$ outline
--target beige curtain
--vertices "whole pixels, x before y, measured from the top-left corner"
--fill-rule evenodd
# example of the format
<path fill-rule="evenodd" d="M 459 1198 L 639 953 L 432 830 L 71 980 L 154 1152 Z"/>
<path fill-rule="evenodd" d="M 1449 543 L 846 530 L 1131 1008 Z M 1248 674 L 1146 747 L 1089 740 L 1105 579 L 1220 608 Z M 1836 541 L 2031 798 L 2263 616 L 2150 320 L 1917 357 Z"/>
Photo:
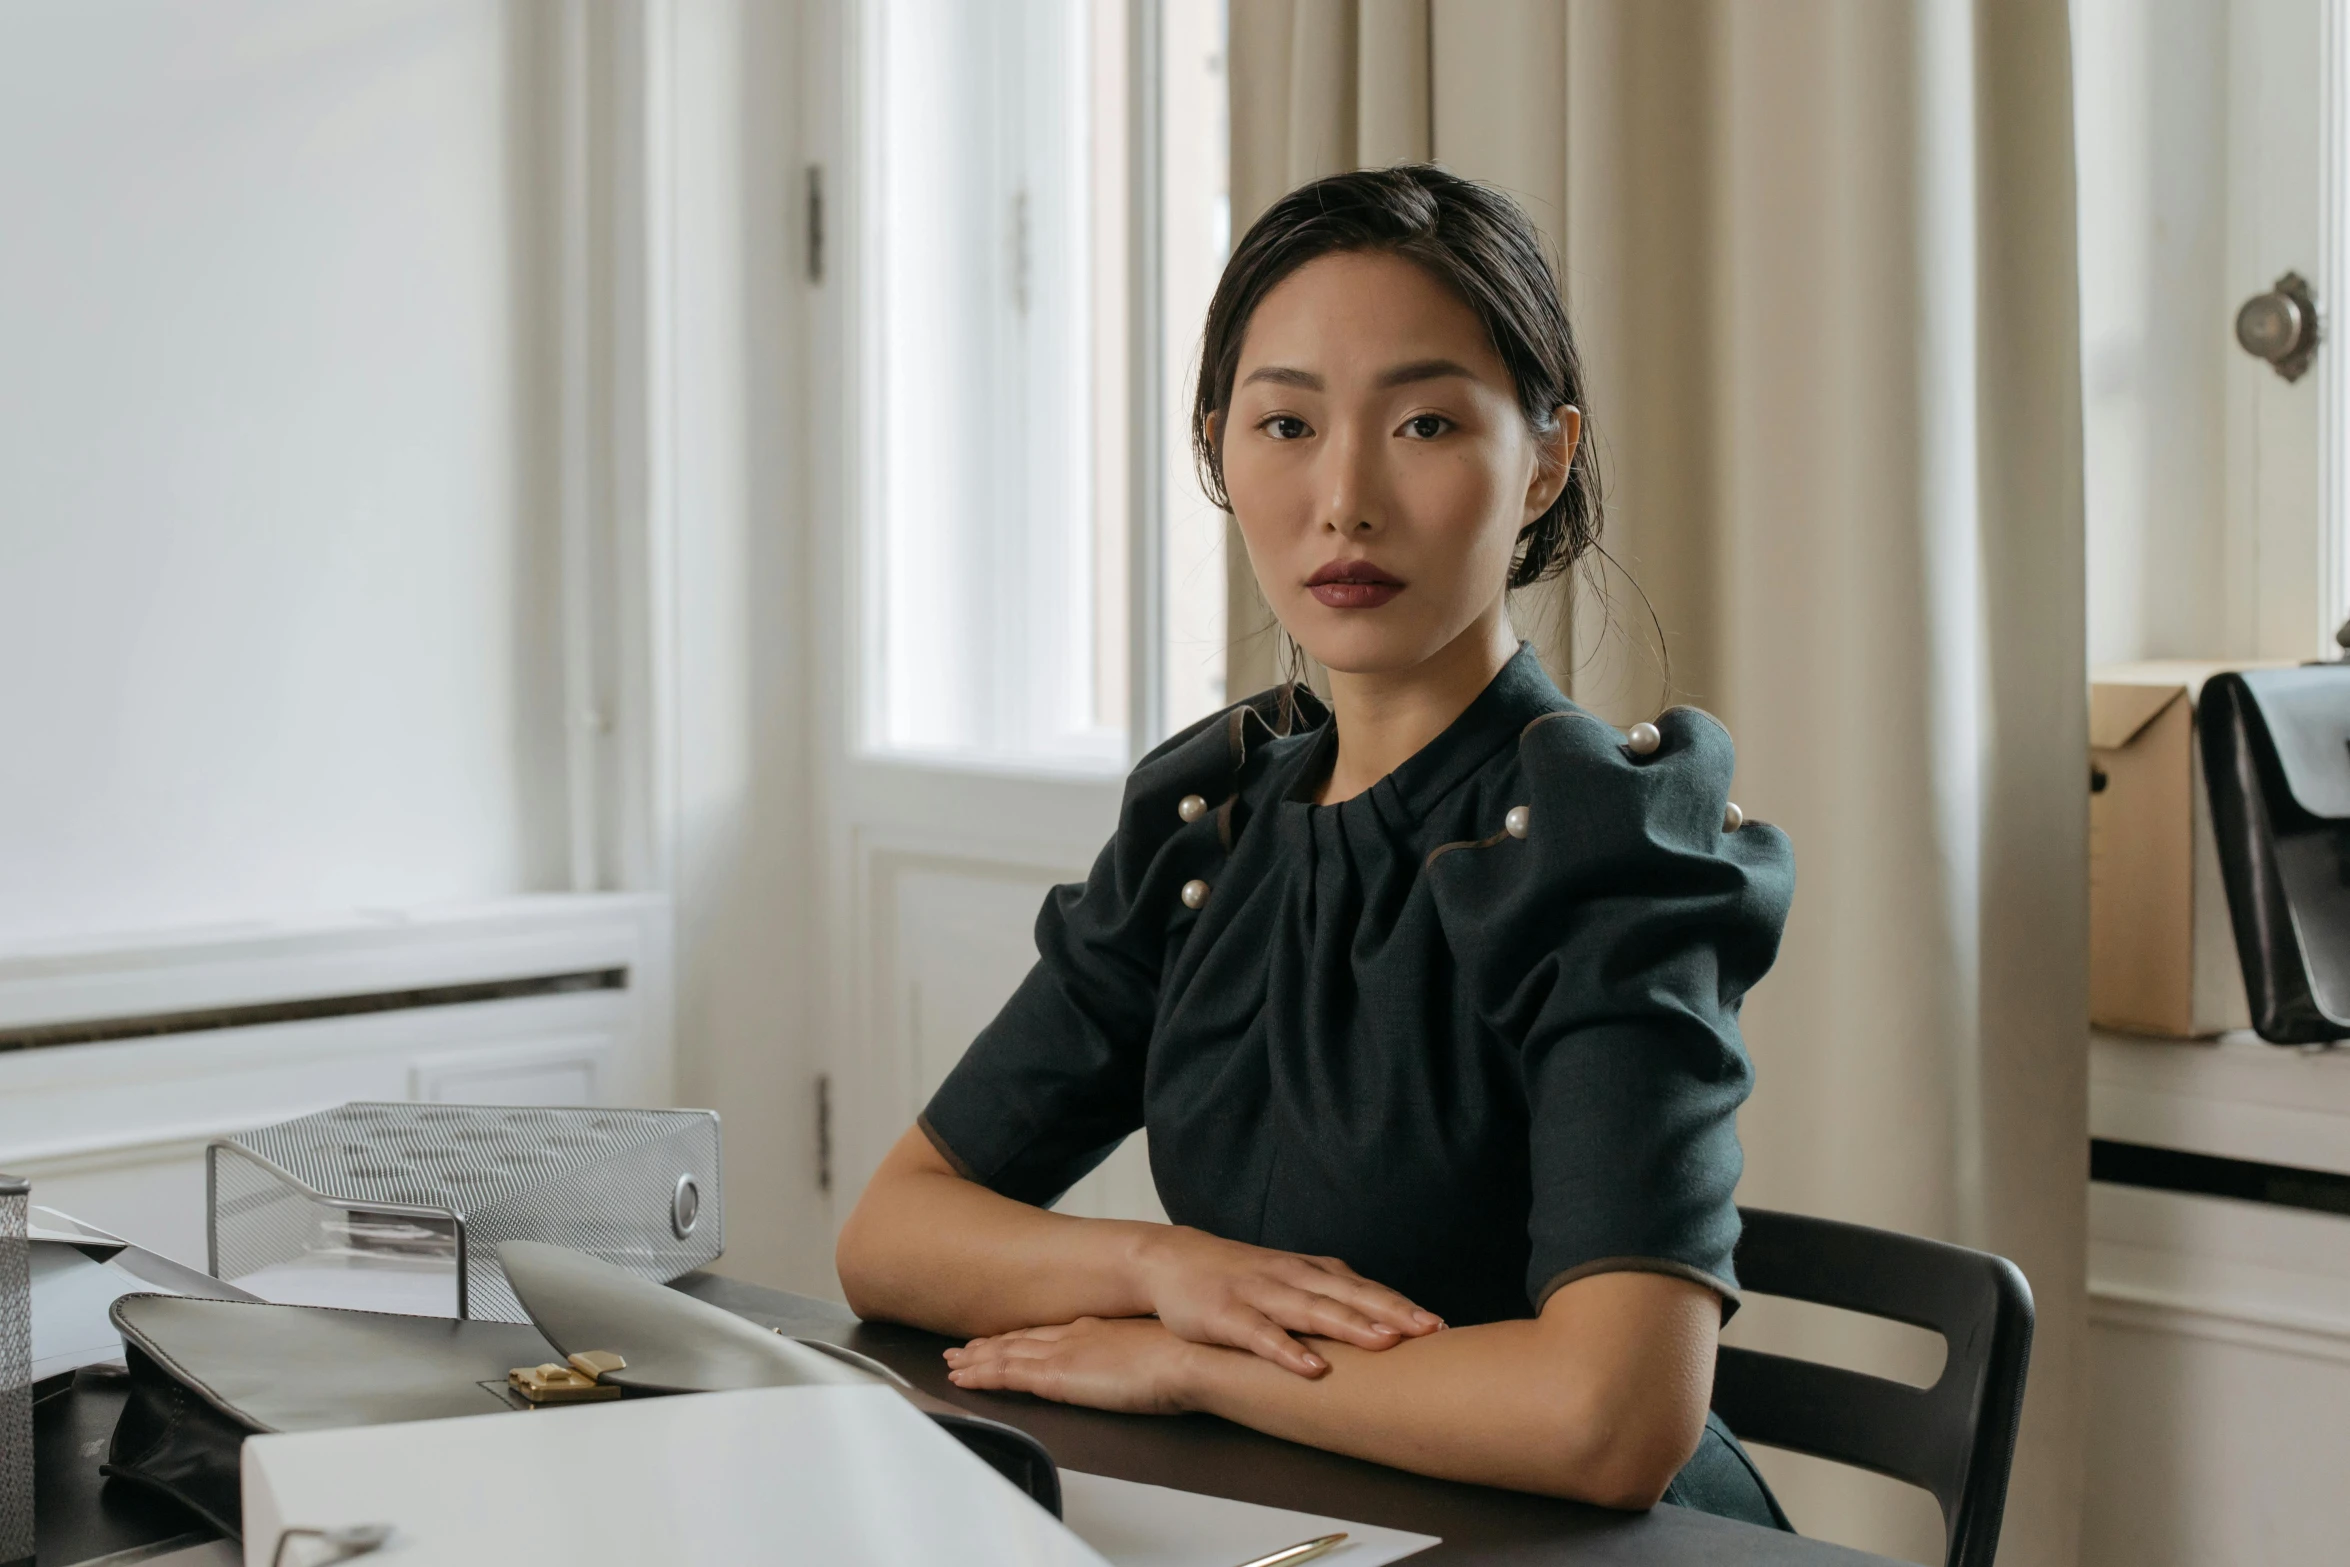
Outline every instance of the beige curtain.
<path fill-rule="evenodd" d="M 1800 885 L 1781 964 L 1746 1009 L 1760 1086 L 1741 1124 L 1749 1162 L 1741 1200 L 1955 1239 L 2015 1258 L 2040 1306 L 2031 1385 L 2003 1535 L 2004 1561 L 2065 1564 L 2078 1556 L 2085 1348 L 2085 985 L 2084 602 L 2068 10 L 2010 0 L 1231 0 L 1232 172 L 1236 224 L 1302 178 L 1421 155 L 1514 190 L 1557 244 L 1591 373 L 1590 412 L 1609 481 L 1608 547 L 1625 570 L 1530 618 L 1575 695 L 1623 723 L 1686 700 L 1721 714 L 1740 739 L 1740 802 L 1793 834 Z M 1941 1557 L 1932 1503 L 1875 1478 L 1762 1455 L 1804 1530 L 1924 1561 Z M 1871 1369 L 1932 1374 L 1904 1329 L 1874 1334 L 1764 1301 L 1733 1323 L 1733 1337 Z M 1271 678 L 1263 608 L 1235 548 L 1233 689 Z M 1665 628 L 1671 684 L 1662 677 L 1647 605 Z"/>

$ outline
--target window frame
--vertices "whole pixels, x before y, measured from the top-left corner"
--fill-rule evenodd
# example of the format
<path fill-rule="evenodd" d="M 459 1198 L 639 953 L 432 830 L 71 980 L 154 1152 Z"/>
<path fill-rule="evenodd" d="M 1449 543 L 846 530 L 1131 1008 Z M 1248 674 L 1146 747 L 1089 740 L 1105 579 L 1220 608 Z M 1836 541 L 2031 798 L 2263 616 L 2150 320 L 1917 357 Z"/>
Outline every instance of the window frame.
<path fill-rule="evenodd" d="M 878 255 L 874 115 L 877 111 L 875 29 L 880 7 L 871 0 L 837 0 L 844 56 L 835 221 L 846 237 L 842 265 L 844 431 L 849 445 L 841 463 L 847 613 L 852 616 L 845 737 L 849 754 L 861 762 L 1006 775 L 1081 779 L 1119 775 L 1161 738 L 1164 730 L 1164 415 L 1161 289 L 1161 0 L 1087 0 L 1095 17 L 1114 16 L 1125 34 L 1123 391 L 1125 636 L 1125 742 L 1108 758 L 1072 751 L 910 747 L 889 740 L 885 708 L 886 588 L 879 559 L 884 495 L 878 482 L 885 463 L 881 307 L 872 274 Z"/>

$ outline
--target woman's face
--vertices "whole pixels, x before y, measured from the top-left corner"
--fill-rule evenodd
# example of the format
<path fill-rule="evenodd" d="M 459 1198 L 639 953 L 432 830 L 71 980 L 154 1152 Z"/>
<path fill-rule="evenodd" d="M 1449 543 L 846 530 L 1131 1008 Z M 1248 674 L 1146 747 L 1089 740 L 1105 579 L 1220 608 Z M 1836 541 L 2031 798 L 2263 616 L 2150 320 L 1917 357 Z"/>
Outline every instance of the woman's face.
<path fill-rule="evenodd" d="M 1365 675 L 1410 670 L 1451 645 L 1483 617 L 1499 617 L 1517 533 L 1552 504 L 1563 487 L 1580 417 L 1570 407 L 1549 437 L 1530 431 L 1508 372 L 1475 314 L 1449 289 L 1413 262 L 1378 253 L 1339 253 L 1307 263 L 1265 295 L 1245 331 L 1230 404 L 1217 428 L 1226 488 L 1257 579 L 1281 624 L 1312 656 L 1334 671 Z"/>

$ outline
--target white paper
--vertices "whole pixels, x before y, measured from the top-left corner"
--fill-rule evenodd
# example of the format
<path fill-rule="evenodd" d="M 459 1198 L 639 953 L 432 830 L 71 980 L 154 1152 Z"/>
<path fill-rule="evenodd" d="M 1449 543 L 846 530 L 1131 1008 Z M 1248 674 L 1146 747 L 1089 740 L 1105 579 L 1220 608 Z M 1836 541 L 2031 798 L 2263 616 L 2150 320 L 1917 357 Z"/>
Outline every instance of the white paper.
<path fill-rule="evenodd" d="M 31 1377 L 35 1381 L 85 1365 L 123 1359 L 124 1347 L 108 1313 L 113 1301 L 125 1294 L 148 1290 L 152 1287 L 103 1263 L 93 1261 L 74 1245 L 43 1239 L 31 1244 Z"/>
<path fill-rule="evenodd" d="M 28 1237 L 34 1241 L 57 1241 L 89 1247 L 120 1248 L 129 1244 L 121 1238 L 52 1208 L 36 1204 L 29 1209 Z"/>
<path fill-rule="evenodd" d="M 1372 1567 L 1406 1558 L 1441 1542 L 1435 1537 L 1112 1478 L 1062 1470 L 1064 1522 L 1115 1567 L 1233 1567 L 1294 1544 L 1343 1530 L 1348 1540 L 1316 1560 L 1315 1567 Z"/>
<path fill-rule="evenodd" d="M 243 1557 L 238 1545 L 226 1540 L 217 1539 L 156 1556 L 129 1558 L 143 1567 L 241 1567 Z M 115 1560 L 111 1558 L 99 1558 L 100 1563 Z"/>
<path fill-rule="evenodd" d="M 891 1389 L 867 1386 L 817 1385 L 651 1399 L 247 1439 L 242 1452 L 246 1567 L 267 1567 L 284 1526 L 391 1525 L 390 1542 L 362 1559 L 367 1567 L 495 1567 L 542 1562 L 581 1567 L 805 1561 L 831 1567 L 1108 1567 L 1103 1558 Z M 288 1564 L 310 1559 L 289 1548 Z"/>
<path fill-rule="evenodd" d="M 131 1293 L 199 1294 L 220 1298 L 252 1298 L 197 1271 L 50 1209 L 35 1207 L 32 1214 L 55 1222 L 30 1226 L 32 1351 L 32 1379 L 36 1381 L 83 1366 L 124 1359 L 124 1345 L 109 1316 L 114 1300 Z M 103 1258 L 92 1258 L 91 1250 L 103 1251 Z"/>
<path fill-rule="evenodd" d="M 386 1258 L 381 1259 L 307 1255 L 239 1276 L 231 1282 L 263 1299 L 280 1304 L 314 1306 L 444 1318 L 456 1317 L 456 1272 L 454 1260 Z"/>

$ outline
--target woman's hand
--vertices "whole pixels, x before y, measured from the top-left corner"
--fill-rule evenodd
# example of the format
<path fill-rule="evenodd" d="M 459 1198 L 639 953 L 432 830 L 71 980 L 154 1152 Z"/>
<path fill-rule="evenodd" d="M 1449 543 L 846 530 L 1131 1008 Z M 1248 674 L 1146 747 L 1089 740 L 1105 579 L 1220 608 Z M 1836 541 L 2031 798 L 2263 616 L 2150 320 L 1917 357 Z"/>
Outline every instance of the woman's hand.
<path fill-rule="evenodd" d="M 1197 1356 L 1213 1353 L 1174 1335 L 1160 1322 L 1147 1318 L 1106 1319 L 1088 1316 L 1066 1325 L 1031 1328 L 971 1341 L 967 1346 L 945 1350 L 950 1380 L 958 1387 L 975 1390 L 1025 1392 L 1050 1400 L 1127 1413 L 1174 1414 L 1190 1408 L 1191 1370 Z"/>
<path fill-rule="evenodd" d="M 1304 1377 L 1319 1377 L 1328 1364 L 1290 1335 L 1297 1333 L 1316 1335 L 1376 1351 L 1439 1329 L 1443 1322 L 1393 1290 L 1364 1279 L 1339 1259 L 1276 1251 L 1216 1237 L 1186 1226 L 1155 1227 L 1138 1243 L 1135 1270 L 1143 1292 L 1165 1330 L 1180 1339 L 1247 1350 Z"/>

